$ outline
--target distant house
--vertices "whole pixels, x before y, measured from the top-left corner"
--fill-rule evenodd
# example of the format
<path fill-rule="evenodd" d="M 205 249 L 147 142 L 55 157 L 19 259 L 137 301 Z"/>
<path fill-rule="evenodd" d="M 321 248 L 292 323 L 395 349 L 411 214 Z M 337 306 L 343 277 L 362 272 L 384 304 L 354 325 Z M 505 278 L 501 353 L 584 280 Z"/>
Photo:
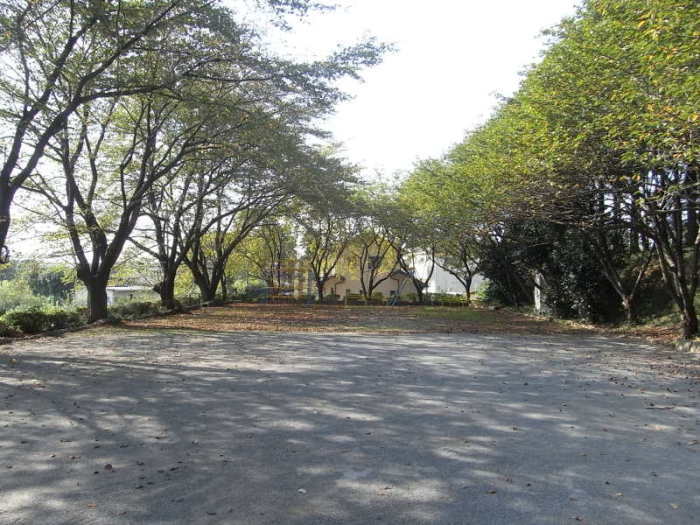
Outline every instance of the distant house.
<path fill-rule="evenodd" d="M 388 277 L 375 288 L 374 293 L 381 293 L 386 299 L 396 294 L 402 295 L 415 294 L 416 292 L 415 288 L 406 274 L 397 271 L 388 276 L 385 274 L 378 276 L 381 278 Z M 347 294 L 362 294 L 362 285 L 359 278 L 348 278 L 345 276 L 337 275 L 328 280 L 324 289 L 324 294 L 328 296 L 332 295 L 336 295 L 339 300 L 343 300 Z"/>
<path fill-rule="evenodd" d="M 159 296 L 150 286 L 107 286 L 107 300 L 108 306 L 123 302 L 142 301 L 155 301 L 159 300 Z M 76 291 L 74 302 L 77 305 L 87 305 L 87 289 L 81 288 Z"/>

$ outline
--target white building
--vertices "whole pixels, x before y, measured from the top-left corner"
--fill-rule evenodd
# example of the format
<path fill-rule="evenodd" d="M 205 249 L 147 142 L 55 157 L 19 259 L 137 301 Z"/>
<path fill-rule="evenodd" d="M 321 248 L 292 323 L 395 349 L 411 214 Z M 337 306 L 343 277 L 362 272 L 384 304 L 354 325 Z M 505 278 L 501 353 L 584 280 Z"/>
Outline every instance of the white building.
<path fill-rule="evenodd" d="M 465 291 L 464 286 L 453 275 L 446 271 L 436 263 L 425 293 L 437 294 L 464 295 Z M 397 294 L 401 296 L 416 294 L 416 290 L 410 278 L 404 273 L 398 270 L 389 276 L 385 273 L 381 274 L 379 278 L 387 277 L 375 288 L 374 293 L 381 293 L 385 299 Z M 332 277 L 327 282 L 324 289 L 324 295 L 328 296 L 335 295 L 342 301 L 347 294 L 362 294 L 362 285 L 359 277 L 352 277 L 340 274 Z M 423 280 L 427 279 L 430 269 L 431 262 L 429 257 L 422 254 L 417 254 L 412 262 L 416 276 Z M 482 287 L 485 281 L 482 275 L 476 274 L 472 281 L 470 290 L 473 294 Z M 315 295 L 316 289 L 312 286 L 311 290 Z"/>
<path fill-rule="evenodd" d="M 109 286 L 106 288 L 107 294 L 107 304 L 110 306 L 119 303 L 136 301 L 134 302 L 160 301 L 160 297 L 151 287 L 145 286 Z M 83 286 L 75 292 L 74 304 L 80 306 L 87 306 L 87 291 Z"/>
<path fill-rule="evenodd" d="M 426 291 L 427 293 L 460 295 L 465 293 L 464 287 L 457 278 L 445 270 L 436 263 Z M 416 275 L 422 280 L 426 279 L 430 271 L 431 262 L 430 257 L 424 254 L 415 255 L 414 264 Z M 482 275 L 478 274 L 474 276 L 469 290 L 473 293 L 480 289 L 485 281 Z"/>

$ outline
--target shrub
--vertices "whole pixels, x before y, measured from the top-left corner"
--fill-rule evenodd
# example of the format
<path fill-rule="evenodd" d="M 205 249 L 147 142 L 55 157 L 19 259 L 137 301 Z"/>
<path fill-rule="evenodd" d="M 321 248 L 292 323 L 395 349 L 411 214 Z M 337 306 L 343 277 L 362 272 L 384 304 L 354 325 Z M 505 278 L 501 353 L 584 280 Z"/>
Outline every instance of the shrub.
<path fill-rule="evenodd" d="M 160 306 L 158 303 L 148 302 L 133 302 L 129 303 L 116 305 L 110 308 L 110 318 L 115 320 L 126 319 L 134 319 L 148 315 L 157 314 L 161 312 Z"/>
<path fill-rule="evenodd" d="M 48 330 L 50 326 L 49 316 L 39 307 L 31 307 L 27 309 L 19 309 L 8 312 L 3 316 L 3 321 L 10 326 L 19 330 L 24 333 L 33 334 Z"/>
<path fill-rule="evenodd" d="M 371 297 L 371 302 L 374 304 L 383 304 L 385 301 L 384 294 L 381 292 L 374 292 Z"/>
<path fill-rule="evenodd" d="M 46 308 L 34 307 L 23 309 L 16 309 L 6 313 L 3 317 L 2 322 L 4 326 L 8 327 L 10 331 L 18 331 L 28 334 L 34 334 L 49 330 L 73 328 L 83 325 L 86 321 L 86 317 L 78 311 L 72 310 L 64 310 L 53 307 Z M 4 329 L 0 326 L 0 333 Z"/>
<path fill-rule="evenodd" d="M 186 307 L 199 305 L 200 301 L 200 300 L 199 296 L 182 296 L 184 297 L 179 297 L 178 300 L 180 304 Z"/>
<path fill-rule="evenodd" d="M 45 312 L 49 326 L 49 329 L 56 330 L 72 328 L 76 328 L 85 324 L 87 320 L 87 317 L 83 315 L 78 311 L 72 310 L 53 309 Z"/>
<path fill-rule="evenodd" d="M 0 319 L 0 337 L 14 337 L 18 335 L 18 331 L 13 327 Z"/>
<path fill-rule="evenodd" d="M 364 303 L 364 298 L 362 294 L 360 293 L 347 293 L 345 297 L 346 302 L 349 304 L 360 304 Z"/>
<path fill-rule="evenodd" d="M 465 304 L 465 297 L 460 295 L 446 294 L 435 294 L 431 296 L 431 301 L 436 304 L 439 304 L 443 306 L 461 306 Z"/>
<path fill-rule="evenodd" d="M 324 303 L 329 304 L 337 304 L 340 300 L 340 296 L 337 294 L 328 294 L 324 296 Z"/>

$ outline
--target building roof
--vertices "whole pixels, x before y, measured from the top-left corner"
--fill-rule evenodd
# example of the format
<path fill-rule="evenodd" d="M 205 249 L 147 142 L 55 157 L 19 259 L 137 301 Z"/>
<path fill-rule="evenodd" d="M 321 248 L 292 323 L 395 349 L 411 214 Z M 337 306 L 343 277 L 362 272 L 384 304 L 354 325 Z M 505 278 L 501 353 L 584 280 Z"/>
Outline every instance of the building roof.
<path fill-rule="evenodd" d="M 141 291 L 148 291 L 152 290 L 152 287 L 146 286 L 109 286 L 105 288 L 109 291 L 122 291 L 126 292 Z"/>

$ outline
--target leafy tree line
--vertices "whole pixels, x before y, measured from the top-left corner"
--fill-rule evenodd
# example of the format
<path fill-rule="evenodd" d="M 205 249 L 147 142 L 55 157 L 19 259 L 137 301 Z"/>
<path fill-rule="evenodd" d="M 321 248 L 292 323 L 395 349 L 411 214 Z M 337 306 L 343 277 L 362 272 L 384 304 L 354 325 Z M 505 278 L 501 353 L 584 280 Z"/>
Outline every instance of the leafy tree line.
<path fill-rule="evenodd" d="M 609 319 L 621 310 L 627 322 L 635 322 L 640 306 L 652 292 L 671 299 L 682 316 L 682 334 L 689 338 L 699 333 L 695 305 L 699 266 L 698 210 L 700 163 L 700 74 L 700 3 L 687 0 L 586 0 L 576 14 L 549 32 L 550 42 L 541 62 L 528 70 L 517 93 L 503 102 L 491 118 L 457 145 L 442 159 L 420 163 L 404 186 L 419 211 L 437 222 L 424 242 L 447 237 L 458 249 L 438 248 L 457 255 L 463 239 L 465 252 L 474 254 L 463 266 L 475 265 L 492 281 L 492 291 L 505 301 L 516 305 L 528 301 L 535 286 L 546 292 L 555 313 Z M 657 281 L 663 281 L 663 291 L 653 290 Z"/>
<path fill-rule="evenodd" d="M 11 0 L 0 2 L 0 53 L 6 70 L 0 83 L 0 120 L 9 133 L 2 137 L 3 163 L 0 175 L 0 245 L 7 245 L 12 210 L 20 207 L 50 228 L 50 237 L 68 244 L 78 278 L 87 289 L 90 322 L 107 317 L 107 286 L 128 243 L 156 258 L 163 277 L 157 288 L 166 307 L 175 307 L 175 280 L 183 265 L 191 273 L 204 300 L 213 299 L 225 282 L 227 261 L 251 232 L 291 199 L 309 203 L 337 190 L 342 192 L 354 175 L 342 159 L 307 143 L 310 136 L 326 137 L 317 123 L 347 96 L 336 86 L 338 78 L 357 77 L 362 68 L 378 63 L 387 47 L 368 39 L 317 62 L 302 63 L 272 55 L 258 31 L 240 21 L 235 11 L 214 0 L 127 1 Z M 287 15 L 300 16 L 330 7 L 304 0 L 261 0 L 253 5 L 287 29 Z"/>

